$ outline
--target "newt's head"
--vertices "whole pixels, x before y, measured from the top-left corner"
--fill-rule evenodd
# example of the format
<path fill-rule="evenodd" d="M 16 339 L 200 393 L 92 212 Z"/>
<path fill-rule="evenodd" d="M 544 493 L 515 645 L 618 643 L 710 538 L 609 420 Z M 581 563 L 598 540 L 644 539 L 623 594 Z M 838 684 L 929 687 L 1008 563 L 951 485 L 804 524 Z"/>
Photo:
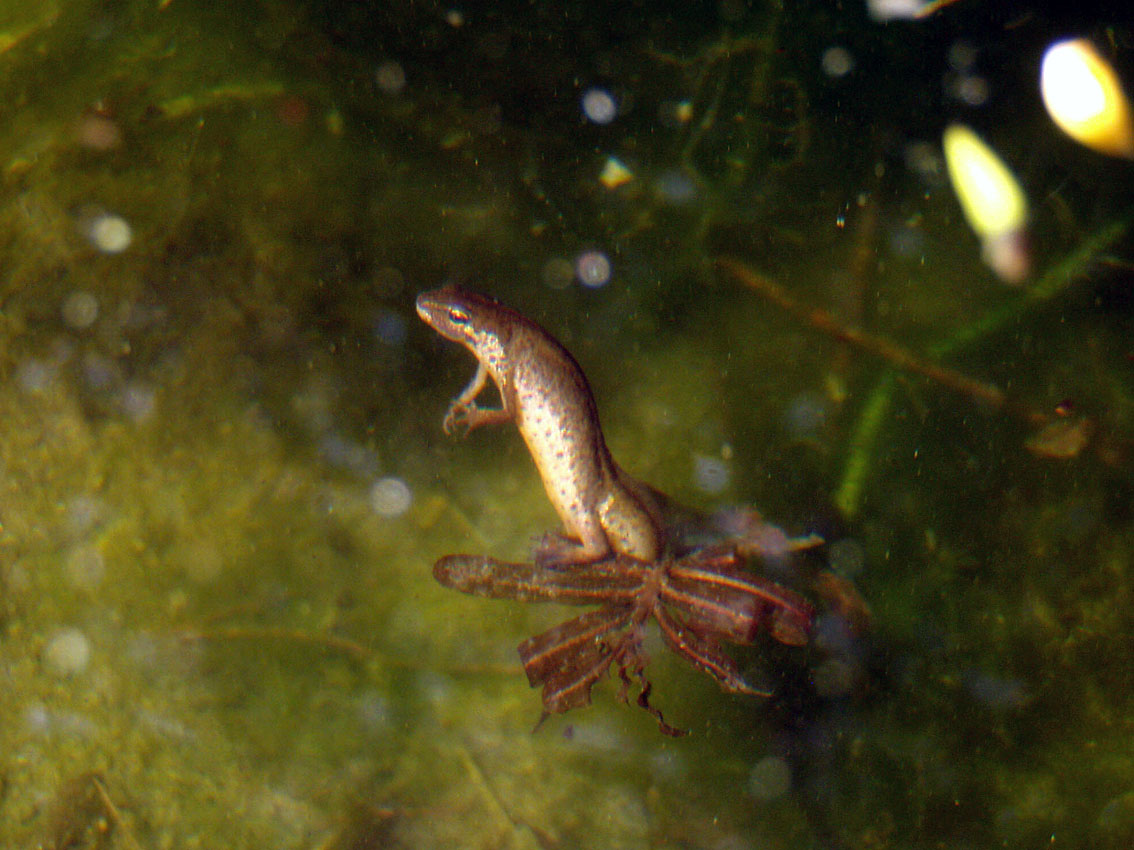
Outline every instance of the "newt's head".
<path fill-rule="evenodd" d="M 516 323 L 524 320 L 515 311 L 484 295 L 451 285 L 419 294 L 416 303 L 416 311 L 423 321 L 444 337 L 462 344 L 479 356 L 489 353 L 485 346 L 497 347 L 505 341 Z"/>
<path fill-rule="evenodd" d="M 469 297 L 471 294 L 453 286 L 448 286 L 419 294 L 416 300 L 416 310 L 421 319 L 443 336 L 454 341 L 465 343 L 470 343 L 476 310 Z"/>

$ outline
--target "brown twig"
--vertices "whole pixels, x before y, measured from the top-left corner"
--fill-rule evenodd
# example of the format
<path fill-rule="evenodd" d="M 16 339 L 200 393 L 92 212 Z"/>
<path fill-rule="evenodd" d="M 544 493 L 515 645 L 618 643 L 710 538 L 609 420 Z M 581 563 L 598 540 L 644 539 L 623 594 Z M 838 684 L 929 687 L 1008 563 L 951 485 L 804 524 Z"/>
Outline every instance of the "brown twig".
<path fill-rule="evenodd" d="M 860 329 L 843 325 L 828 311 L 803 304 L 793 297 L 784 287 L 738 260 L 730 257 L 717 257 L 713 264 L 767 300 L 814 328 L 836 339 L 881 358 L 899 370 L 922 375 L 952 390 L 1011 414 L 1033 426 L 1045 426 L 1053 420 L 1049 415 L 1012 400 L 996 385 L 972 378 L 958 371 L 924 359 L 889 339 L 868 333 Z"/>
<path fill-rule="evenodd" d="M 99 776 L 95 775 L 90 778 L 99 799 L 106 811 L 109 820 L 129 850 L 142 850 L 129 827 L 122 818 L 117 808 L 111 799 L 103 782 Z"/>

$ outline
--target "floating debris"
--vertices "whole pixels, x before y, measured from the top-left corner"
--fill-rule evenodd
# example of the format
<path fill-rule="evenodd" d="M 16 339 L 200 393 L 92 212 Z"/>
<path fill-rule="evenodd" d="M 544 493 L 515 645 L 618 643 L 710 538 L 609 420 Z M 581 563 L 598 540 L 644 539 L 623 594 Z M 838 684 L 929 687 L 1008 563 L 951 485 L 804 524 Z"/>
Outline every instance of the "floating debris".
<path fill-rule="evenodd" d="M 571 284 L 575 276 L 575 270 L 570 260 L 562 257 L 554 257 L 546 261 L 541 270 L 541 279 L 544 284 L 553 289 L 565 289 Z"/>
<path fill-rule="evenodd" d="M 1015 283 L 1022 281 L 1031 269 L 1026 240 L 1027 201 L 1017 179 L 996 153 L 969 128 L 955 123 L 946 129 L 943 138 L 945 158 L 950 178 L 966 219 L 983 244 L 982 256 L 1004 282 Z"/>
<path fill-rule="evenodd" d="M 876 21 L 884 23 L 889 21 L 906 19 L 911 20 L 926 18 L 957 0 L 933 0 L 929 2 L 925 0 L 867 0 L 867 5 L 870 16 Z"/>
<path fill-rule="evenodd" d="M 394 95 L 401 93 L 406 85 L 406 75 L 402 65 L 394 61 L 388 61 L 381 64 L 375 72 L 375 80 L 378 87 L 383 93 Z"/>
<path fill-rule="evenodd" d="M 596 124 L 603 125 L 610 124 L 616 118 L 618 111 L 617 103 L 612 95 L 605 90 L 598 88 L 591 88 L 584 93 L 581 102 L 583 112 L 587 119 Z"/>
<path fill-rule="evenodd" d="M 131 243 L 133 238 L 132 228 L 126 220 L 118 215 L 110 213 L 99 213 L 86 220 L 81 228 L 89 242 L 102 253 L 116 254 L 125 251 Z"/>
<path fill-rule="evenodd" d="M 1074 419 L 1057 419 L 1042 428 L 1025 442 L 1025 447 L 1036 456 L 1057 459 L 1069 459 L 1078 456 L 1089 442 L 1093 428 L 1093 421 L 1085 416 Z"/>
<path fill-rule="evenodd" d="M 112 118 L 100 111 L 93 109 L 84 113 L 76 123 L 74 131 L 76 142 L 81 146 L 94 151 L 102 153 L 114 150 L 122 146 L 123 140 L 123 133 L 119 126 Z"/>
<path fill-rule="evenodd" d="M 1041 67 L 1041 90 L 1045 105 L 1053 121 L 1070 137 L 1081 144 L 1108 155 L 1134 159 L 1134 120 L 1128 99 L 1114 70 L 1098 52 L 1090 41 L 1081 38 L 1057 42 L 1046 50 Z"/>
<path fill-rule="evenodd" d="M 412 502 L 412 492 L 409 487 L 402 479 L 394 477 L 385 477 L 378 480 L 371 486 L 369 495 L 371 507 L 381 516 L 388 518 L 392 518 L 400 516 L 408 510 Z"/>
<path fill-rule="evenodd" d="M 624 164 L 612 156 L 607 158 L 600 176 L 599 180 L 607 189 L 612 190 L 633 180 L 634 174 Z"/>
<path fill-rule="evenodd" d="M 89 640 L 83 632 L 76 628 L 69 627 L 61 629 L 55 633 L 44 647 L 42 658 L 46 670 L 59 678 L 67 678 L 84 672 L 89 664 L 91 649 Z"/>
<path fill-rule="evenodd" d="M 853 55 L 845 48 L 840 46 L 831 46 L 824 51 L 821 58 L 821 67 L 826 75 L 833 78 L 840 78 L 845 76 L 853 70 L 855 63 Z"/>
<path fill-rule="evenodd" d="M 97 319 L 99 309 L 98 300 L 93 294 L 83 291 L 76 291 L 67 296 L 61 307 L 61 313 L 64 323 L 69 327 L 75 330 L 84 330 L 90 328 Z"/>
<path fill-rule="evenodd" d="M 596 250 L 589 250 L 579 255 L 575 264 L 575 271 L 579 280 L 583 285 L 593 288 L 600 288 L 610 281 L 612 270 L 611 263 L 605 254 Z"/>

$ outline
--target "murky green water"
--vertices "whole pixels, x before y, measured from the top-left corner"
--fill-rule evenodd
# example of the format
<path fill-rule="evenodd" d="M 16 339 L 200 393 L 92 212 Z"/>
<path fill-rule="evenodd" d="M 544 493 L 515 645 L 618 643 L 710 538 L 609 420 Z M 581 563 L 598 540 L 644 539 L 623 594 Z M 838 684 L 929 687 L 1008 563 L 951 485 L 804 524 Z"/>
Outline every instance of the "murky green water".
<path fill-rule="evenodd" d="M 0 15 L 0 846 L 16 848 L 481 848 L 1118 847 L 1134 842 L 1132 279 L 1133 163 L 1075 146 L 1046 119 L 1035 82 L 1042 49 L 1056 37 L 1091 36 L 1134 91 L 1134 39 L 1120 3 L 1052 20 L 1039 4 L 957 3 L 922 21 L 872 21 L 864 3 L 536 4 L 452 5 L 63 0 L 32 5 L 7 1 Z M 446 405 L 473 373 L 473 359 L 415 319 L 414 295 L 452 280 L 489 292 L 533 317 L 570 347 L 592 381 L 612 452 L 633 473 L 698 509 L 751 503 L 789 531 L 828 539 L 785 576 L 821 610 L 810 646 L 735 648 L 740 666 L 776 691 L 768 700 L 732 696 L 652 643 L 652 702 L 690 736 L 673 740 L 606 681 L 589 707 L 543 723 L 514 647 L 579 611 L 465 597 L 433 582 L 431 564 L 450 551 L 524 560 L 537 536 L 559 525 L 515 428 L 484 429 L 457 443 L 440 430 Z M 1033 273 L 1022 287 L 1005 286 L 985 264 L 944 174 L 939 135 L 953 121 L 971 124 L 1014 169 L 1029 199 Z M 588 288 L 573 273 L 587 251 L 609 261 L 610 281 Z M 593 90 L 615 102 L 610 123 L 590 121 L 581 104 Z M 1052 422 L 1086 443 L 1035 441 Z M 724 255 L 744 265 L 755 289 L 713 263 Z M 600 181 L 613 157 L 628 175 Z"/>

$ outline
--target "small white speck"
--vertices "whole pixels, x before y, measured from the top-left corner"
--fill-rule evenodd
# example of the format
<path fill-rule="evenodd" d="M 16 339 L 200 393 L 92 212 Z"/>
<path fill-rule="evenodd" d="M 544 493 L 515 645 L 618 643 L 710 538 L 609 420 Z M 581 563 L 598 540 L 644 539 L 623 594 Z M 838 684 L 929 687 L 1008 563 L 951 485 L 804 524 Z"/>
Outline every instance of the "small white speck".
<path fill-rule="evenodd" d="M 76 628 L 63 628 L 56 632 L 44 647 L 42 659 L 47 671 L 60 678 L 64 678 L 84 672 L 89 662 L 91 650 L 90 642 L 83 632 Z"/>
<path fill-rule="evenodd" d="M 694 469 L 694 478 L 696 486 L 705 493 L 716 495 L 722 493 L 729 485 L 731 478 L 731 470 L 729 464 L 718 457 L 697 453 L 693 455 Z"/>
<path fill-rule="evenodd" d="M 604 125 L 611 123 L 617 115 L 618 107 L 612 95 L 608 92 L 599 88 L 591 88 L 585 92 L 582 98 L 582 109 L 586 117 L 595 124 Z"/>
<path fill-rule="evenodd" d="M 62 305 L 61 312 L 64 323 L 69 327 L 76 330 L 84 330 L 93 325 L 98 316 L 99 308 L 98 302 L 95 296 L 88 292 L 82 291 L 76 291 L 67 296 Z"/>
<path fill-rule="evenodd" d="M 598 251 L 591 250 L 583 253 L 578 256 L 575 267 L 576 273 L 580 282 L 589 287 L 596 288 L 603 286 L 610 280 L 612 270 L 610 261 L 606 255 Z"/>
<path fill-rule="evenodd" d="M 64 574 L 69 582 L 73 587 L 89 590 L 96 588 L 102 581 L 105 575 L 105 560 L 100 550 L 94 545 L 83 544 L 75 547 L 67 554 L 64 563 Z"/>
<path fill-rule="evenodd" d="M 839 78 L 847 75 L 854 67 L 854 59 L 848 50 L 840 46 L 832 46 L 823 52 L 821 63 L 824 73 L 833 78 Z"/>
<path fill-rule="evenodd" d="M 116 254 L 125 251 L 131 243 L 133 238 L 132 229 L 127 221 L 119 215 L 105 213 L 96 216 L 90 220 L 87 231 L 87 236 L 92 245 L 104 253 Z"/>
<path fill-rule="evenodd" d="M 394 61 L 387 61 L 379 66 L 375 73 L 375 79 L 379 89 L 385 93 L 393 95 L 400 93 L 406 87 L 406 76 L 403 66 Z"/>
<path fill-rule="evenodd" d="M 121 402 L 123 410 L 130 419 L 139 424 L 151 418 L 156 405 L 156 394 L 153 388 L 141 381 L 132 381 L 123 389 Z"/>
<path fill-rule="evenodd" d="M 402 479 L 394 477 L 387 477 L 377 480 L 370 489 L 370 504 L 379 515 L 389 518 L 393 518 L 401 515 L 407 511 L 412 502 L 412 492 L 408 486 Z"/>
<path fill-rule="evenodd" d="M 45 391 L 56 377 L 56 370 L 54 366 L 45 361 L 32 358 L 20 363 L 16 371 L 17 382 L 24 391 L 31 393 L 36 393 Z"/>

